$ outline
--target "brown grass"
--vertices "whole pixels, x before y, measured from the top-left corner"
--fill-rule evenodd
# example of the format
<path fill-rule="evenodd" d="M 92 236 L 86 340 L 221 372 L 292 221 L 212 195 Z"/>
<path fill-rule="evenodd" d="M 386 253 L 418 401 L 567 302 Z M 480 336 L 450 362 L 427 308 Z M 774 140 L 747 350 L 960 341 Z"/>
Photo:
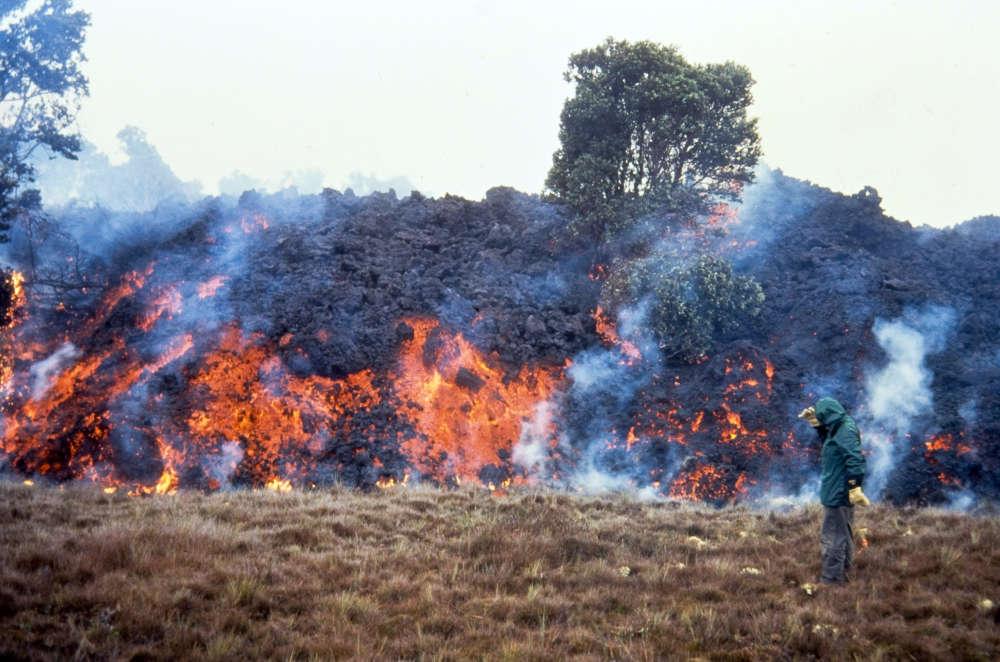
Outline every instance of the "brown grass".
<path fill-rule="evenodd" d="M 996 659 L 1000 653 L 998 610 L 980 605 L 985 598 L 1000 603 L 1000 521 L 994 517 L 977 517 L 931 510 L 876 508 L 859 513 L 857 526 L 869 528 L 870 547 L 860 552 L 853 583 L 808 594 L 801 587 L 817 577 L 819 510 L 815 507 L 778 514 L 738 508 L 714 509 L 670 503 L 644 504 L 622 498 L 586 498 L 547 493 L 523 493 L 495 499 L 480 491 L 398 490 L 369 495 L 346 491 L 280 494 L 249 492 L 133 498 L 84 489 L 55 489 L 0 484 L 0 658 L 405 659 L 618 659 L 707 658 Z"/>

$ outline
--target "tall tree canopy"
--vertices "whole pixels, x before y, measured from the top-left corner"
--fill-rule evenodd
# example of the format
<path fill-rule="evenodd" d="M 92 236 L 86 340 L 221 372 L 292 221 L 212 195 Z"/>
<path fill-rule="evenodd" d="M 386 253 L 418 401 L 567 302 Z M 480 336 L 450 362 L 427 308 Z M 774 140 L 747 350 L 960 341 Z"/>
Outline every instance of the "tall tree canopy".
<path fill-rule="evenodd" d="M 80 148 L 79 136 L 71 129 L 81 99 L 88 94 L 88 82 L 80 67 L 84 59 L 82 48 L 90 16 L 82 11 L 74 11 L 71 0 L 44 0 L 39 3 L 26 0 L 0 0 L 0 169 L 0 241 L 5 240 L 11 223 L 20 214 L 41 206 L 39 193 L 27 187 L 34 180 L 34 169 L 28 160 L 37 149 L 45 147 L 51 154 L 73 159 Z"/>
<path fill-rule="evenodd" d="M 633 216 L 658 206 L 696 211 L 713 198 L 738 199 L 742 185 L 753 180 L 753 168 L 761 153 L 755 119 L 747 117 L 753 80 L 748 69 L 734 63 L 696 65 L 688 63 L 675 49 L 646 41 L 633 43 L 609 39 L 599 46 L 572 55 L 565 78 L 576 85 L 574 96 L 566 101 L 561 115 L 560 148 L 554 155 L 546 186 L 577 211 L 574 230 L 599 238 L 613 232 Z"/>

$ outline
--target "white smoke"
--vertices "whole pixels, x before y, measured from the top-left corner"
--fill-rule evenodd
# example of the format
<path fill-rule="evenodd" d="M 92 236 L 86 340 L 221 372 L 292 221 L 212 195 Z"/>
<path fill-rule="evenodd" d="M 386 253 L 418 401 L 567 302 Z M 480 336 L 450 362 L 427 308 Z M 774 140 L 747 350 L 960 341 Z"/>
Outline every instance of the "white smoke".
<path fill-rule="evenodd" d="M 879 371 L 869 375 L 866 381 L 870 416 L 887 426 L 892 432 L 901 433 L 907 431 L 909 423 L 913 417 L 930 406 L 932 395 L 929 387 L 933 375 L 925 367 L 924 360 L 928 350 L 926 341 L 920 332 L 901 321 L 886 323 L 880 320 L 874 325 L 874 334 L 891 361 Z"/>
<path fill-rule="evenodd" d="M 933 377 L 925 362 L 928 355 L 941 350 L 954 321 L 954 310 L 939 306 L 930 306 L 919 312 L 911 312 L 894 321 L 876 320 L 873 330 L 879 344 L 887 354 L 889 362 L 881 368 L 870 372 L 866 379 L 866 405 L 862 419 L 863 445 L 870 450 L 866 492 L 874 498 L 881 495 L 896 464 L 900 453 L 905 447 L 915 420 L 933 411 L 933 396 L 930 388 Z"/>
<path fill-rule="evenodd" d="M 568 391 L 537 406 L 531 419 L 523 423 L 520 437 L 512 450 L 512 461 L 538 482 L 552 487 L 590 495 L 627 492 L 632 498 L 647 499 L 660 498 L 652 487 L 638 488 L 633 472 L 610 469 L 603 456 L 608 452 L 608 439 L 620 439 L 615 429 L 615 422 L 621 409 L 628 406 L 637 390 L 646 385 L 659 368 L 659 350 L 648 331 L 647 316 L 649 306 L 644 303 L 621 310 L 615 323 L 621 345 L 587 349 L 573 357 L 571 366 L 567 369 Z M 559 414 L 558 403 L 565 398 L 571 401 L 600 403 L 600 407 L 591 412 L 591 428 L 584 437 L 571 440 L 564 432 L 555 436 L 553 420 Z M 573 457 L 572 472 L 552 480 L 553 473 L 549 464 L 553 447 L 565 458 Z M 624 350 L 624 343 L 635 350 Z"/>
<path fill-rule="evenodd" d="M 591 496 L 614 494 L 626 494 L 631 498 L 641 501 L 649 501 L 658 500 L 664 498 L 651 486 L 638 488 L 635 481 L 628 477 L 607 472 L 596 466 L 592 462 L 587 462 L 576 470 L 570 478 L 569 487 L 576 492 Z"/>
<path fill-rule="evenodd" d="M 536 476 L 545 475 L 550 445 L 551 432 L 553 428 L 553 418 L 556 412 L 556 405 L 550 401 L 546 400 L 536 405 L 533 416 L 522 424 L 519 440 L 513 447 L 511 457 L 513 463 L 526 471 L 529 475 Z"/>
<path fill-rule="evenodd" d="M 772 489 L 750 502 L 751 507 L 767 510 L 773 510 L 783 512 L 805 507 L 816 502 L 820 487 L 820 478 L 818 474 L 813 476 L 800 487 L 797 491 L 791 492 L 779 484 Z"/>
<path fill-rule="evenodd" d="M 66 342 L 50 356 L 33 364 L 30 369 L 32 388 L 32 398 L 37 401 L 44 396 L 66 365 L 76 360 L 82 354 L 72 343 Z"/>
<path fill-rule="evenodd" d="M 229 441 L 222 444 L 219 454 L 206 455 L 202 461 L 202 466 L 207 474 L 222 487 L 228 487 L 235 472 L 244 455 L 244 451 L 240 444 L 234 441 Z"/>

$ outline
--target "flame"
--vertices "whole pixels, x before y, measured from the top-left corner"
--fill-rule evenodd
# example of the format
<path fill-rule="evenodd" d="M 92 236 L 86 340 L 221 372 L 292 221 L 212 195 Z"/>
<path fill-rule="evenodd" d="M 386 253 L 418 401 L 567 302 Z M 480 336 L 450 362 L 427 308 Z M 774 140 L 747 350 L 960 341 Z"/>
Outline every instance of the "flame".
<path fill-rule="evenodd" d="M 381 477 L 376 481 L 375 486 L 381 490 L 387 490 L 392 489 L 398 486 L 400 487 L 404 487 L 408 484 L 410 476 L 409 473 L 404 473 L 403 478 L 399 480 L 392 476 Z"/>
<path fill-rule="evenodd" d="M 156 443 L 163 467 L 160 476 L 154 485 L 137 485 L 128 492 L 129 496 L 154 495 L 172 495 L 178 491 L 180 480 L 175 466 L 182 460 L 182 454 L 158 436 Z M 112 493 L 117 490 L 118 484 L 110 484 L 103 489 L 106 493 L 110 488 Z"/>
<path fill-rule="evenodd" d="M 437 320 L 411 319 L 406 322 L 413 328 L 413 339 L 405 342 L 400 352 L 397 371 L 393 376 L 394 389 L 403 404 L 402 410 L 418 434 L 403 443 L 403 449 L 414 467 L 422 473 L 443 482 L 450 479 L 478 480 L 480 471 L 487 466 L 501 466 L 506 463 L 500 454 L 506 455 L 519 438 L 522 422 L 532 416 L 537 404 L 547 399 L 554 390 L 558 379 L 556 371 L 542 368 L 522 368 L 513 376 L 507 375 L 495 359 L 488 359 L 460 334 L 441 329 Z"/>
<path fill-rule="evenodd" d="M 487 488 L 492 496 L 499 497 L 505 496 L 509 493 L 509 489 L 512 483 L 512 478 L 506 478 L 500 482 L 499 486 L 491 481 L 487 483 Z"/>
<path fill-rule="evenodd" d="M 593 312 L 592 316 L 595 322 L 595 327 L 598 334 L 606 343 L 612 346 L 618 347 L 624 356 L 622 363 L 624 365 L 633 365 L 641 360 L 642 356 L 640 351 L 636 345 L 629 341 L 621 338 L 618 333 L 615 325 L 606 315 L 599 305 Z"/>
<path fill-rule="evenodd" d="M 16 326 L 19 320 L 18 313 L 25 307 L 27 300 L 24 287 L 25 279 L 24 274 L 18 271 L 12 271 L 7 278 L 9 287 L 11 292 L 11 299 L 4 326 L 7 328 L 12 328 Z"/>

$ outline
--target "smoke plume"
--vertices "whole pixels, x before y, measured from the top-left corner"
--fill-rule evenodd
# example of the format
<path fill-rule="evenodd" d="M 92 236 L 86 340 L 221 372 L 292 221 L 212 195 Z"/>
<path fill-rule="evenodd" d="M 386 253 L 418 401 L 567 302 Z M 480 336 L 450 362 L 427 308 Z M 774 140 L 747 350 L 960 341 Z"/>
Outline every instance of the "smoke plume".
<path fill-rule="evenodd" d="M 867 492 L 876 497 L 881 495 L 917 420 L 933 415 L 932 374 L 926 364 L 927 355 L 941 350 L 953 325 L 954 313 L 953 309 L 937 306 L 931 306 L 916 312 L 909 312 L 901 318 L 890 321 L 876 319 L 873 330 L 878 343 L 888 357 L 888 364 L 869 373 L 866 379 L 866 401 L 863 430 L 869 430 L 864 441 L 871 451 Z"/>

